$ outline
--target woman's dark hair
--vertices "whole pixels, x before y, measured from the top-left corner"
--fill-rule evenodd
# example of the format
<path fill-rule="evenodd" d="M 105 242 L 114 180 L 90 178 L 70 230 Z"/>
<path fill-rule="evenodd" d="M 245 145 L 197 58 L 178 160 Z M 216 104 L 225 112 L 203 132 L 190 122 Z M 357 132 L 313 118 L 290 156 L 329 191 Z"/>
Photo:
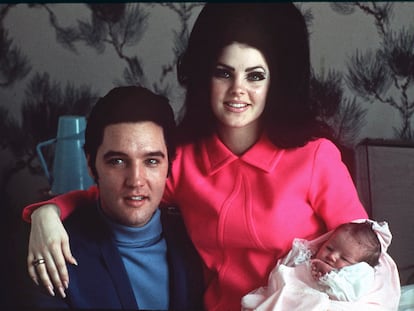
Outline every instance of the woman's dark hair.
<path fill-rule="evenodd" d="M 97 152 L 99 147 L 102 143 L 105 129 L 108 125 L 123 123 L 131 123 L 149 121 L 154 122 L 162 128 L 167 149 L 169 164 L 169 172 L 176 152 L 176 126 L 173 111 L 168 101 L 165 97 L 155 94 L 144 88 L 136 86 L 127 86 L 123 87 L 117 87 L 113 89 L 103 97 L 99 99 L 93 108 L 89 116 L 85 132 L 85 142 L 84 149 L 89 158 L 88 164 L 95 178 L 98 178 L 95 164 Z"/>
<path fill-rule="evenodd" d="M 215 126 L 215 117 L 210 106 L 210 89 L 209 85 L 213 67 L 222 49 L 228 45 L 235 42 L 242 43 L 257 49 L 264 55 L 271 73 L 271 80 L 265 108 L 262 117 L 266 133 L 275 145 L 282 148 L 291 148 L 304 145 L 311 139 L 323 136 L 329 136 L 325 125 L 317 120 L 317 114 L 313 109 L 309 99 L 310 61 L 308 35 L 307 27 L 303 16 L 293 3 L 207 3 L 202 10 L 195 23 L 189 39 L 187 48 L 181 57 L 177 65 L 177 73 L 179 82 L 187 88 L 184 117 L 179 126 L 181 142 L 192 142 L 212 134 Z"/>

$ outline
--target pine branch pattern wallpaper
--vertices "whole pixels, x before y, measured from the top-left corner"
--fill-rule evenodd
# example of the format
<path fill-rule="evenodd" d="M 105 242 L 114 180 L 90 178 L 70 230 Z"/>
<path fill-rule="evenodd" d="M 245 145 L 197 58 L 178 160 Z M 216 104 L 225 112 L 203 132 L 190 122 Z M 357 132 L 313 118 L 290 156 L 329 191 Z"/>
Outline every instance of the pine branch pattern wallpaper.
<path fill-rule="evenodd" d="M 193 23 L 203 4 L 195 2 L 139 3 L 18 3 L 0 3 L 0 157 L 0 200 L 5 210 L 17 217 L 23 206 L 37 197 L 40 191 L 48 186 L 35 152 L 36 144 L 56 136 L 58 117 L 65 114 L 86 115 L 98 98 L 116 85 L 142 85 L 170 98 L 178 121 L 180 119 L 184 90 L 177 84 L 175 67 L 179 56 L 185 45 Z M 304 14 L 310 30 L 312 73 L 311 96 L 323 109 L 321 117 L 334 127 L 338 142 L 351 149 L 360 141 L 366 138 L 391 139 L 412 142 L 414 138 L 413 120 L 414 108 L 414 2 L 294 2 Z M 52 154 L 46 154 L 48 162 L 52 161 Z"/>

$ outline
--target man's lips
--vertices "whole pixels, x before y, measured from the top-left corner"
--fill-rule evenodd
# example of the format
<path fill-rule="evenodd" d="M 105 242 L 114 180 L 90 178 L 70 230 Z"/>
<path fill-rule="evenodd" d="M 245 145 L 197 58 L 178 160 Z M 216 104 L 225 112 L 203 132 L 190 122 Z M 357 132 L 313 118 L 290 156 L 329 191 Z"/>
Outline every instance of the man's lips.
<path fill-rule="evenodd" d="M 134 196 L 127 196 L 126 198 L 130 200 L 139 201 L 143 200 L 148 197 L 144 196 L 145 195 L 136 195 Z"/>
<path fill-rule="evenodd" d="M 149 196 L 141 195 L 131 195 L 129 196 L 125 196 L 123 197 L 126 202 L 131 205 L 140 205 L 144 203 L 145 201 L 149 200 Z"/>

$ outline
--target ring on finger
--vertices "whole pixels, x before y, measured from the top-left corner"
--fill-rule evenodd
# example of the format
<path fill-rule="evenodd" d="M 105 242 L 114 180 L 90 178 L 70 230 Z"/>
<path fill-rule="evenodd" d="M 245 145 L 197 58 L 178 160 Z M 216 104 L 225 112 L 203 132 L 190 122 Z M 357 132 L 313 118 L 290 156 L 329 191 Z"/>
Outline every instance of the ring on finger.
<path fill-rule="evenodd" d="M 45 259 L 41 258 L 39 259 L 37 259 L 32 262 L 35 267 L 41 264 L 45 264 Z"/>

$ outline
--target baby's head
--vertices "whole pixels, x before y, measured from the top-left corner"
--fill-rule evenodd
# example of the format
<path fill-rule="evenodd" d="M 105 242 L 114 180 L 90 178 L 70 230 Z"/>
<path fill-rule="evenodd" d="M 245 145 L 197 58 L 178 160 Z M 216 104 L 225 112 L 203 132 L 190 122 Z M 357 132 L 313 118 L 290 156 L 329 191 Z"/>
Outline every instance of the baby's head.
<path fill-rule="evenodd" d="M 316 254 L 315 258 L 323 261 L 334 268 L 337 269 L 364 261 L 373 267 L 377 265 L 378 263 L 381 252 L 381 245 L 379 240 L 370 223 L 366 222 L 364 223 L 349 223 L 343 224 L 337 227 L 328 240 L 323 243 Z"/>

